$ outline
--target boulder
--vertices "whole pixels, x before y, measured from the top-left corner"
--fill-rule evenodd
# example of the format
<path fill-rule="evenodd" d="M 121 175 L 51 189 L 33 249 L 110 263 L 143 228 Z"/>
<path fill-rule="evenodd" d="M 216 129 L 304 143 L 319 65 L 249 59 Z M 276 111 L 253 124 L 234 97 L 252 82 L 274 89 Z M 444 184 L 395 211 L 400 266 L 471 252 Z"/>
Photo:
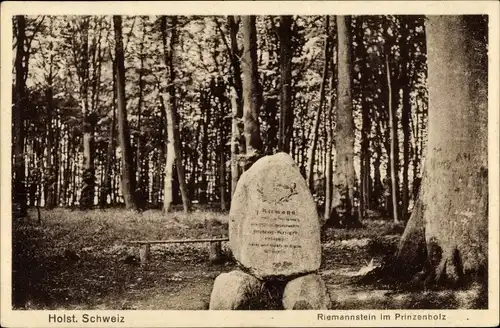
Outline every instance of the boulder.
<path fill-rule="evenodd" d="M 238 270 L 235 270 L 228 273 L 222 273 L 215 279 L 210 299 L 209 310 L 242 310 L 249 309 L 251 310 L 263 308 L 262 304 L 266 301 L 266 294 L 263 290 L 263 283 L 253 276 Z"/>
<path fill-rule="evenodd" d="M 230 247 L 235 259 L 250 272 L 258 278 L 289 277 L 316 271 L 319 267 L 321 262 L 320 223 L 315 203 L 306 183 L 291 156 L 285 153 L 279 153 L 274 155 L 261 158 L 250 167 L 240 178 L 232 201 L 229 218 L 229 231 Z"/>
<path fill-rule="evenodd" d="M 315 310 L 322 310 L 329 309 L 331 305 L 331 301 L 325 284 L 321 277 L 316 274 L 310 274 L 291 280 L 286 286 L 283 295 L 283 307 L 287 310 L 304 310 L 308 309 Z"/>

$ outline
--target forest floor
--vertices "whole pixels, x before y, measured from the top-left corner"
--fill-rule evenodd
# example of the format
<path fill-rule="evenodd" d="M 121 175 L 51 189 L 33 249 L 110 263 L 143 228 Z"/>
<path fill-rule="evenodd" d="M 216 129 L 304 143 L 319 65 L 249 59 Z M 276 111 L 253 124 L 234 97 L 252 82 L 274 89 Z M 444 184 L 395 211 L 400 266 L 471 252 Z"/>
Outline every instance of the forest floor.
<path fill-rule="evenodd" d="M 30 210 L 30 218 L 13 222 L 13 304 L 16 309 L 117 309 L 132 310 L 175 309 L 196 310 L 207 309 L 214 279 L 222 272 L 229 272 L 237 266 L 230 259 L 220 264 L 210 264 L 208 260 L 208 245 L 204 243 L 157 245 L 151 246 L 151 261 L 147 268 L 142 268 L 136 263 L 126 264 L 124 259 L 133 255 L 138 258 L 138 247 L 125 243 L 132 240 L 177 239 L 218 237 L 227 237 L 227 215 L 208 211 L 196 211 L 189 214 L 175 212 L 165 215 L 160 211 L 149 210 L 139 214 L 119 209 L 83 211 L 58 208 L 50 211 L 41 210 L 41 224 L 37 220 L 36 210 Z M 382 262 L 385 256 L 393 254 L 404 228 L 387 220 L 373 219 L 363 222 L 364 227 L 356 229 L 329 229 L 323 236 L 323 261 L 320 272 L 327 285 L 335 309 L 377 309 L 418 308 L 423 309 L 467 307 L 471 291 L 460 291 L 452 293 L 448 291 L 410 291 L 379 283 L 359 284 L 359 277 Z M 227 243 L 223 243 L 223 251 L 227 249 Z"/>

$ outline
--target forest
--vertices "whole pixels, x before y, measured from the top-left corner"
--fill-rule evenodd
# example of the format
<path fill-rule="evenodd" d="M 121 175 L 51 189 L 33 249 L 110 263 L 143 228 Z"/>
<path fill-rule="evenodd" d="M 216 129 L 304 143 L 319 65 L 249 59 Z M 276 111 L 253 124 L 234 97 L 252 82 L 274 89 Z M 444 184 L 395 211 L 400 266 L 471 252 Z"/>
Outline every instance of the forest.
<path fill-rule="evenodd" d="M 12 140 L 12 190 L 13 220 L 28 216 L 38 217 L 38 224 L 64 225 L 66 217 L 106 218 L 106 223 L 119 228 L 121 219 L 153 215 L 158 225 L 170 215 L 182 217 L 227 215 L 239 177 L 260 157 L 282 151 L 291 154 L 313 195 L 325 231 L 324 242 L 372 229 L 379 221 L 394 237 L 379 256 L 397 252 L 398 264 L 408 259 L 408 269 L 382 266 L 384 276 L 390 270 L 412 274 L 423 272 L 425 284 L 434 279 L 440 285 L 445 275 L 454 282 L 470 276 L 476 282 L 484 278 L 487 249 L 487 148 L 487 16 L 452 16 L 448 18 L 403 15 L 339 16 L 17 16 L 13 17 Z M 218 236 L 223 233 L 203 219 L 205 232 L 212 228 Z M 434 125 L 430 125 L 432 105 L 434 109 Z M 465 219 L 457 217 L 452 213 L 465 213 Z M 19 242 L 28 237 L 21 232 Z M 142 233 L 151 228 L 139 227 Z M 434 238 L 422 237 L 430 232 Z"/>
<path fill-rule="evenodd" d="M 168 208 L 172 204 L 182 204 L 187 212 L 191 203 L 210 204 L 224 210 L 229 208 L 232 187 L 238 176 L 230 164 L 241 162 L 239 155 L 247 153 L 243 128 L 243 110 L 245 98 L 254 105 L 251 111 L 258 123 L 255 149 L 263 154 L 285 151 L 292 154 L 322 208 L 331 203 L 333 176 L 336 160 L 336 121 L 339 115 L 336 109 L 337 83 L 346 79 L 337 75 L 337 23 L 328 17 L 259 17 L 246 25 L 231 17 L 123 17 L 119 23 L 108 17 L 26 17 L 22 25 L 15 24 L 17 38 L 25 39 L 24 53 L 16 53 L 16 64 L 22 65 L 26 92 L 23 119 L 23 142 L 27 205 L 48 207 L 77 206 L 83 209 L 124 205 L 128 208 Z M 350 34 L 342 43 L 353 46 L 346 54 L 349 65 L 343 73 L 353 77 L 348 86 L 352 105 L 348 132 L 355 172 L 350 172 L 351 198 L 363 217 L 369 211 L 382 211 L 397 221 L 405 218 L 418 189 L 422 155 L 425 148 L 427 107 L 425 37 L 422 16 L 386 17 L 355 16 L 344 23 Z M 255 70 L 251 84 L 243 85 L 240 73 L 247 69 Z M 245 67 L 244 56 L 250 54 L 249 49 L 255 49 L 255 68 Z M 175 162 L 167 163 L 169 139 L 177 156 Z M 254 32 L 252 39 L 243 39 L 245 32 Z M 126 182 L 120 188 L 122 171 Z M 169 138 L 169 121 L 173 130 Z"/>

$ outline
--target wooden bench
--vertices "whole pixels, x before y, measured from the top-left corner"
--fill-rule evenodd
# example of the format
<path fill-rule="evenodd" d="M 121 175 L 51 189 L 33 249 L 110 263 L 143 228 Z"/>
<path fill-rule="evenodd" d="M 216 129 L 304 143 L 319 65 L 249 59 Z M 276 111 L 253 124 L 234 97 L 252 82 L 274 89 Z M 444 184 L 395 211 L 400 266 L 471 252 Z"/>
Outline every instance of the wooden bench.
<path fill-rule="evenodd" d="M 151 244 L 171 244 L 194 243 L 203 243 L 207 242 L 210 243 L 209 254 L 209 260 L 212 262 L 216 262 L 220 260 L 222 252 L 221 243 L 224 241 L 229 241 L 229 238 L 217 238 L 195 239 L 169 240 L 135 240 L 126 242 L 129 244 L 136 245 L 140 245 L 140 251 L 139 253 L 141 266 L 146 266 L 149 260 L 150 248 Z"/>

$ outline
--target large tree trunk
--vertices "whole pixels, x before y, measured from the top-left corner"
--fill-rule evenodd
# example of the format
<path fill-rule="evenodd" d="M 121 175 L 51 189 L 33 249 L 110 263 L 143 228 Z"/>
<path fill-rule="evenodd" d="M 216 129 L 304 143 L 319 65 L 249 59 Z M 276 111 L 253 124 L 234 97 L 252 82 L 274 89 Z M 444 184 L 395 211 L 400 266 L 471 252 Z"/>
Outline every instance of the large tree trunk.
<path fill-rule="evenodd" d="M 424 170 L 424 176 L 419 198 L 422 203 L 413 212 L 404 235 L 415 235 L 420 237 L 402 238 L 395 263 L 398 268 L 411 268 L 410 275 L 423 269 L 427 281 L 457 283 L 472 280 L 485 285 L 487 280 L 488 236 L 488 206 L 487 119 L 488 115 L 487 90 L 487 24 L 484 17 L 474 16 L 429 16 L 427 23 L 429 110 L 428 148 Z M 420 248 L 425 241 L 425 260 L 416 261 L 418 249 L 411 240 L 420 240 Z"/>
<path fill-rule="evenodd" d="M 334 204 L 334 215 L 332 215 L 333 224 L 347 226 L 353 225 L 358 223 L 358 219 L 353 205 L 355 176 L 353 160 L 354 156 L 354 127 L 351 92 L 351 41 L 350 30 L 351 20 L 350 16 L 337 16 L 338 52 L 338 62 L 337 66 L 338 70 L 337 99 L 337 119 L 335 139 L 336 155 L 336 167 L 334 185 L 339 196 L 339 201 Z"/>
<path fill-rule="evenodd" d="M 25 181 L 24 141 L 24 113 L 26 102 L 26 89 L 24 77 L 28 67 L 23 67 L 23 63 L 25 58 L 25 52 L 24 47 L 26 36 L 26 22 L 24 16 L 20 15 L 15 18 L 17 25 L 17 43 L 15 59 L 15 90 L 16 100 L 14 109 L 12 114 L 13 128 L 13 178 L 12 205 L 13 217 L 25 217 L 27 214 L 27 209 Z"/>
<path fill-rule="evenodd" d="M 259 111 L 261 103 L 261 98 L 257 62 L 257 36 L 255 22 L 255 16 L 242 16 L 243 38 L 244 50 L 243 48 L 242 65 L 243 79 L 242 84 L 243 92 L 243 110 L 244 132 L 246 147 L 246 152 L 247 160 L 244 166 L 249 167 L 262 151 L 262 143 L 260 134 L 259 117 Z"/>
<path fill-rule="evenodd" d="M 290 153 L 290 144 L 293 133 L 293 113 L 291 101 L 291 80 L 292 58 L 292 52 L 290 34 L 291 34 L 292 16 L 280 16 L 279 38 L 280 40 L 280 71 L 281 75 L 280 84 L 280 106 L 278 147 L 279 151 Z"/>
<path fill-rule="evenodd" d="M 316 150 L 318 138 L 318 133 L 321 114 L 325 96 L 325 91 L 328 75 L 328 71 L 330 59 L 332 52 L 332 47 L 330 37 L 330 25 L 329 16 L 325 16 L 325 33 L 326 37 L 324 51 L 324 65 L 323 69 L 321 86 L 320 87 L 319 104 L 313 123 L 311 134 L 312 139 L 311 141 L 311 145 L 308 151 L 307 168 L 307 179 L 308 185 L 310 190 L 313 191 L 314 185 L 314 164 L 316 161 Z"/>
<path fill-rule="evenodd" d="M 122 38 L 122 21 L 121 16 L 113 16 L 115 35 L 115 54 L 117 69 L 117 94 L 118 116 L 118 128 L 119 142 L 122 153 L 122 192 L 126 208 L 129 209 L 136 209 L 137 207 L 134 193 L 135 189 L 135 177 L 133 165 L 133 157 L 131 152 L 130 139 L 126 110 L 125 87 L 125 75 L 124 58 Z"/>

